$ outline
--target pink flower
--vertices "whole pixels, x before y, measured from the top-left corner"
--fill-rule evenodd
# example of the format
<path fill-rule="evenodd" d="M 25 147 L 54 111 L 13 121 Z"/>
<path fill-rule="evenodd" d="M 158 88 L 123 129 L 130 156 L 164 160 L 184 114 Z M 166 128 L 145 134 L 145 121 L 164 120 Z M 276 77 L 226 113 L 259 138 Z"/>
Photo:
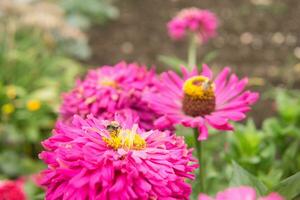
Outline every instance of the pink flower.
<path fill-rule="evenodd" d="M 256 192 L 253 188 L 244 186 L 240 186 L 242 187 L 237 187 L 229 188 L 224 191 L 220 192 L 216 195 L 216 200 L 256 200 Z"/>
<path fill-rule="evenodd" d="M 115 121 L 99 120 L 89 115 L 85 120 L 78 116 L 74 116 L 72 123 L 58 123 L 53 135 L 42 143 L 46 150 L 40 154 L 40 158 L 48 165 L 48 169 L 42 172 L 41 179 L 41 185 L 46 188 L 46 200 L 64 199 L 69 200 L 73 199 L 82 200 L 90 199 L 95 200 L 110 199 L 114 200 L 149 199 L 188 199 L 191 192 L 190 185 L 185 182 L 185 179 L 194 179 L 193 171 L 197 166 L 193 157 L 192 159 L 192 150 L 188 149 L 182 137 L 178 137 L 168 132 L 162 132 L 157 130 L 153 130 L 146 132 L 141 129 L 135 124 L 136 120 L 129 112 L 125 115 L 116 115 Z"/>
<path fill-rule="evenodd" d="M 0 181 L 0 200 L 26 200 L 25 192 L 23 190 L 23 181 L 19 180 L 15 181 L 6 180 L 4 181 Z"/>
<path fill-rule="evenodd" d="M 256 93 L 244 90 L 249 79 L 245 78 L 240 81 L 234 73 L 227 79 L 231 69 L 227 67 L 213 79 L 213 73 L 207 65 L 203 65 L 203 71 L 199 74 L 195 67 L 190 73 L 184 68 L 182 68 L 183 78 L 179 77 L 175 72 L 169 71 L 162 74 L 158 93 L 150 93 L 144 96 L 154 110 L 164 115 L 155 121 L 155 125 L 161 128 L 172 125 L 181 124 L 187 127 L 197 128 L 199 132 L 198 140 L 204 140 L 208 138 L 208 132 L 207 125 L 219 130 L 233 130 L 233 126 L 229 122 L 229 120 L 238 121 L 246 118 L 245 113 L 250 110 L 250 105 L 257 101 L 259 95 Z"/>
<path fill-rule="evenodd" d="M 91 113 L 96 117 L 100 117 L 106 119 L 113 119 L 115 112 L 125 109 L 131 109 L 140 119 L 140 127 L 149 130 L 153 128 L 153 122 L 159 115 L 142 100 L 142 95 L 147 91 L 155 91 L 156 89 L 157 79 L 154 70 L 148 71 L 145 66 L 139 66 L 136 64 L 126 64 L 125 62 L 121 62 L 113 66 L 104 66 L 94 70 L 90 70 L 83 81 L 78 80 L 74 89 L 67 93 L 63 94 L 63 102 L 60 110 L 63 121 L 68 121 L 75 113 L 83 117 Z"/>
<path fill-rule="evenodd" d="M 284 198 L 278 194 L 274 192 L 271 193 L 267 196 L 260 198 L 258 199 L 261 200 L 284 200 Z"/>
<path fill-rule="evenodd" d="M 229 188 L 224 191 L 220 192 L 216 195 L 216 198 L 212 198 L 204 194 L 200 194 L 198 198 L 198 200 L 284 200 L 284 198 L 280 196 L 280 195 L 276 193 L 272 193 L 265 197 L 260 197 L 262 198 L 257 197 L 256 192 L 253 188 L 245 186 L 241 186 L 239 187 L 235 187 Z"/>
<path fill-rule="evenodd" d="M 216 31 L 218 24 L 217 18 L 216 18 L 215 14 L 208 10 L 203 10 L 196 8 L 187 8 L 189 9 L 184 9 L 177 14 L 167 25 L 169 34 L 171 38 L 175 40 L 179 40 L 185 37 L 188 33 L 192 33 L 196 35 L 199 43 L 204 42 L 205 42 L 211 38 L 215 37 L 216 35 Z"/>

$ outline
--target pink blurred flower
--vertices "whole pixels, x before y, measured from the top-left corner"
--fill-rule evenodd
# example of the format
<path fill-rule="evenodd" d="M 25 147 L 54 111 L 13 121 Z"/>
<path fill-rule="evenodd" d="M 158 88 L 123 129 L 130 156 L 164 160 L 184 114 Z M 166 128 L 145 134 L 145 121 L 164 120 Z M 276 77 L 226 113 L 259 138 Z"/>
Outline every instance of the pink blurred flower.
<path fill-rule="evenodd" d="M 0 200 L 26 200 L 25 192 L 23 190 L 23 181 L 19 180 L 15 181 L 8 180 L 0 181 Z"/>
<path fill-rule="evenodd" d="M 210 197 L 204 194 L 200 194 L 198 198 L 198 200 L 284 200 L 284 198 L 280 196 L 280 195 L 276 193 L 272 193 L 265 197 L 260 197 L 262 198 L 257 197 L 256 192 L 253 188 L 246 186 L 242 186 L 238 187 L 235 187 L 229 188 L 223 191 L 218 193 L 215 198 Z"/>
<path fill-rule="evenodd" d="M 240 186 L 242 187 L 237 187 L 229 188 L 223 191 L 218 193 L 216 196 L 216 200 L 256 200 L 256 192 L 253 188 L 244 186 Z"/>
<path fill-rule="evenodd" d="M 199 200 L 213 200 L 213 198 L 212 198 L 207 195 L 203 194 L 199 194 L 198 199 Z"/>
<path fill-rule="evenodd" d="M 83 117 L 89 114 L 106 119 L 113 119 L 115 112 L 125 109 L 130 109 L 138 115 L 140 119 L 140 127 L 149 130 L 153 128 L 153 122 L 159 115 L 142 100 L 143 93 L 147 91 L 155 91 L 156 89 L 157 79 L 154 70 L 148 71 L 145 66 L 139 66 L 136 64 L 128 64 L 124 62 L 120 62 L 114 66 L 104 66 L 98 69 L 90 70 L 83 81 L 78 80 L 74 89 L 67 93 L 63 94 L 63 102 L 60 110 L 63 121 L 70 120 L 75 113 Z"/>
<path fill-rule="evenodd" d="M 267 196 L 259 198 L 259 200 L 284 200 L 284 198 L 277 193 L 273 192 L 271 193 Z"/>
<path fill-rule="evenodd" d="M 159 90 L 159 93 L 150 93 L 145 96 L 145 100 L 148 101 L 152 108 L 164 115 L 155 121 L 155 125 L 160 128 L 172 125 L 181 124 L 187 127 L 198 128 L 199 134 L 198 140 L 204 140 L 208 138 L 208 131 L 207 126 L 209 125 L 218 130 L 233 130 L 233 126 L 229 122 L 229 120 L 238 121 L 246 118 L 245 113 L 250 110 L 250 106 L 257 101 L 260 94 L 244 90 L 248 81 L 247 77 L 241 80 L 233 73 L 228 80 L 228 78 L 231 69 L 227 67 L 213 79 L 213 73 L 207 65 L 203 65 L 203 71 L 199 74 L 195 67 L 190 73 L 184 68 L 182 68 L 183 78 L 179 77 L 175 72 L 171 71 L 166 72 L 161 75 Z"/>
<path fill-rule="evenodd" d="M 196 35 L 199 43 L 204 42 L 205 42 L 211 38 L 215 37 L 216 35 L 216 30 L 218 25 L 218 21 L 216 16 L 215 15 L 215 14 L 208 10 L 203 10 L 196 8 L 186 8 L 188 9 L 184 9 L 177 14 L 167 25 L 169 34 L 171 38 L 175 40 L 179 40 L 185 37 L 188 33 L 192 33 Z"/>
<path fill-rule="evenodd" d="M 141 129 L 135 124 L 136 120 L 129 112 L 125 115 L 116 115 L 115 121 L 99 120 L 89 115 L 85 120 L 78 116 L 74 116 L 72 123 L 66 124 L 62 123 L 58 123 L 53 135 L 42 143 L 46 150 L 39 155 L 49 167 L 41 175 L 41 185 L 46 188 L 46 200 L 66 199 L 67 200 L 75 199 L 79 200 L 92 199 L 98 200 L 105 199 L 119 200 L 140 199 L 188 199 L 191 192 L 190 184 L 185 183 L 185 179 L 194 179 L 193 171 L 197 166 L 195 160 L 192 156 L 192 150 L 188 149 L 182 137 L 178 137 L 168 132 L 162 132 L 157 130 L 153 130 L 146 132 Z"/>

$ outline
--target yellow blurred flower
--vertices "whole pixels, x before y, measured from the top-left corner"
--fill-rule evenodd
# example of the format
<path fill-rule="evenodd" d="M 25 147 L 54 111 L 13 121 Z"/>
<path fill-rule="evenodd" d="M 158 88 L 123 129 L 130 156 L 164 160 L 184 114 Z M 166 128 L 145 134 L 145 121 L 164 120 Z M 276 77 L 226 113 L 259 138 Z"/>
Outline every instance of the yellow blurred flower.
<path fill-rule="evenodd" d="M 1 107 L 2 113 L 6 114 L 7 115 L 8 115 L 14 112 L 15 110 L 15 109 L 14 105 L 10 103 L 7 103 L 5 104 Z"/>
<path fill-rule="evenodd" d="M 29 111 L 35 111 L 39 110 L 41 106 L 41 102 L 38 100 L 30 100 L 28 101 L 26 106 Z"/>
<path fill-rule="evenodd" d="M 17 92 L 16 91 L 16 87 L 12 85 L 8 86 L 7 86 L 6 90 L 6 94 L 8 97 L 8 98 L 12 99 L 16 98 Z"/>

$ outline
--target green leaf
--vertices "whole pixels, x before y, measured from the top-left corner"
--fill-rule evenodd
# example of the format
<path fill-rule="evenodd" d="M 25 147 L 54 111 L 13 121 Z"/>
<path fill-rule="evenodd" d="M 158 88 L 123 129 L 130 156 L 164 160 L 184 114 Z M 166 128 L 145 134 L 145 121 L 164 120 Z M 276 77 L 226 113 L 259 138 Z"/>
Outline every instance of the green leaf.
<path fill-rule="evenodd" d="M 32 181 L 30 179 L 28 182 L 27 180 L 24 186 L 24 189 L 26 194 L 28 198 L 28 199 L 35 200 L 40 200 L 44 199 L 44 191 L 37 185 Z"/>
<path fill-rule="evenodd" d="M 267 190 L 266 186 L 259 180 L 253 175 L 251 174 L 246 170 L 240 166 L 234 161 L 233 162 L 233 170 L 232 177 L 230 181 L 230 185 L 233 186 L 240 186 L 244 185 L 254 187 L 258 193 L 261 196 L 266 194 Z"/>
<path fill-rule="evenodd" d="M 180 65 L 185 65 L 186 67 L 187 63 L 180 59 L 173 56 L 160 55 L 159 57 L 158 55 L 158 60 L 163 63 L 172 68 L 176 71 L 179 72 L 181 71 L 180 67 L 182 66 Z"/>
<path fill-rule="evenodd" d="M 277 192 L 279 193 L 285 197 L 287 199 L 292 199 L 300 195 L 300 172 L 299 172 L 295 174 L 282 181 L 276 186 L 271 190 Z"/>
<path fill-rule="evenodd" d="M 179 125 L 177 126 L 176 127 L 176 135 L 181 136 L 183 136 L 187 145 L 189 146 L 187 147 L 194 147 L 194 142 L 193 129 L 184 127 L 184 126 Z"/>
<path fill-rule="evenodd" d="M 218 52 L 216 51 L 212 51 L 208 53 L 204 56 L 204 57 L 202 61 L 204 63 L 209 63 L 213 61 L 218 55 Z"/>
<path fill-rule="evenodd" d="M 278 110 L 279 114 L 286 120 L 289 122 L 294 122 L 296 119 L 298 115 L 299 111 L 299 99 L 298 101 L 299 96 L 295 95 L 295 96 L 288 92 L 283 90 L 277 90 L 276 97 L 276 103 Z"/>

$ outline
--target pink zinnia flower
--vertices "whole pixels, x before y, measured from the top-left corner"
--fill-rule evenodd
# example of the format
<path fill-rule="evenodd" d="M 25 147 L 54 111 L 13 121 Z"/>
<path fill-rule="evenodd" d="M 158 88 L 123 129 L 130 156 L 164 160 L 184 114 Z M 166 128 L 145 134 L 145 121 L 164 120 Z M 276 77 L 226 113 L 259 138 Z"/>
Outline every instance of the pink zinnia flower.
<path fill-rule="evenodd" d="M 74 116 L 72 123 L 58 123 L 53 135 L 47 140 L 43 142 L 43 146 L 48 150 L 41 153 L 40 157 L 48 165 L 48 169 L 41 174 L 41 185 L 46 188 L 46 200 L 64 199 L 68 200 L 75 199 L 80 200 L 93 199 L 97 200 L 108 199 L 114 200 L 149 199 L 188 199 L 191 192 L 190 185 L 185 182 L 185 179 L 194 179 L 192 172 L 197 166 L 195 160 L 192 156 L 192 150 L 188 149 L 182 137 L 178 137 L 168 132 L 162 132 L 157 130 L 153 130 L 146 132 L 139 128 L 131 114 L 127 112 L 126 119 L 124 115 L 116 115 L 115 121 L 99 120 L 89 115 L 85 120 L 78 116 Z"/>
<path fill-rule="evenodd" d="M 140 119 L 139 123 L 141 128 L 148 130 L 153 129 L 153 122 L 159 115 L 142 100 L 143 93 L 147 91 L 155 91 L 156 89 L 157 79 L 154 70 L 148 71 L 145 66 L 139 66 L 136 64 L 126 64 L 125 62 L 121 62 L 113 66 L 105 66 L 89 71 L 87 75 L 83 81 L 78 80 L 74 89 L 67 93 L 63 94 L 63 102 L 60 110 L 63 121 L 68 121 L 75 113 L 83 117 L 89 114 L 92 114 L 96 117 L 107 119 L 113 119 L 115 112 L 125 109 L 130 109 L 138 115 Z"/>
<path fill-rule="evenodd" d="M 0 181 L 0 200 L 26 200 L 25 192 L 23 190 L 23 181 L 19 180 L 15 181 L 5 180 L 4 181 Z"/>
<path fill-rule="evenodd" d="M 192 33 L 196 35 L 196 37 L 200 43 L 205 42 L 211 38 L 215 37 L 216 35 L 216 31 L 218 24 L 217 18 L 216 18 L 215 14 L 207 10 L 203 10 L 195 8 L 187 8 L 189 9 L 184 9 L 177 14 L 167 25 L 169 34 L 171 38 L 175 40 L 179 40 L 185 37 L 188 33 Z"/>
<path fill-rule="evenodd" d="M 224 68 L 222 72 L 214 79 L 212 72 L 207 65 L 203 65 L 203 71 L 199 74 L 195 67 L 190 73 L 184 68 L 182 68 L 183 78 L 179 77 L 175 72 L 169 71 L 162 74 L 158 93 L 150 93 L 144 97 L 156 111 L 164 115 L 155 121 L 155 125 L 161 128 L 172 125 L 181 124 L 187 127 L 198 128 L 199 134 L 198 140 L 205 140 L 208 136 L 208 131 L 207 126 L 209 125 L 218 130 L 233 130 L 233 126 L 229 124 L 229 120 L 238 121 L 246 118 L 244 113 L 250 110 L 250 105 L 254 103 L 259 97 L 258 93 L 247 91 L 243 91 L 249 79 L 245 78 L 240 81 L 235 74 L 232 74 L 228 80 L 227 80 L 230 70 L 228 67 Z"/>
<path fill-rule="evenodd" d="M 245 186 L 241 186 L 239 187 L 235 187 L 229 188 L 224 191 L 218 193 L 215 198 L 210 197 L 204 194 L 200 194 L 198 198 L 198 200 L 284 200 L 284 198 L 280 196 L 280 195 L 276 193 L 272 193 L 267 196 L 263 197 L 257 197 L 256 191 L 253 188 Z"/>

